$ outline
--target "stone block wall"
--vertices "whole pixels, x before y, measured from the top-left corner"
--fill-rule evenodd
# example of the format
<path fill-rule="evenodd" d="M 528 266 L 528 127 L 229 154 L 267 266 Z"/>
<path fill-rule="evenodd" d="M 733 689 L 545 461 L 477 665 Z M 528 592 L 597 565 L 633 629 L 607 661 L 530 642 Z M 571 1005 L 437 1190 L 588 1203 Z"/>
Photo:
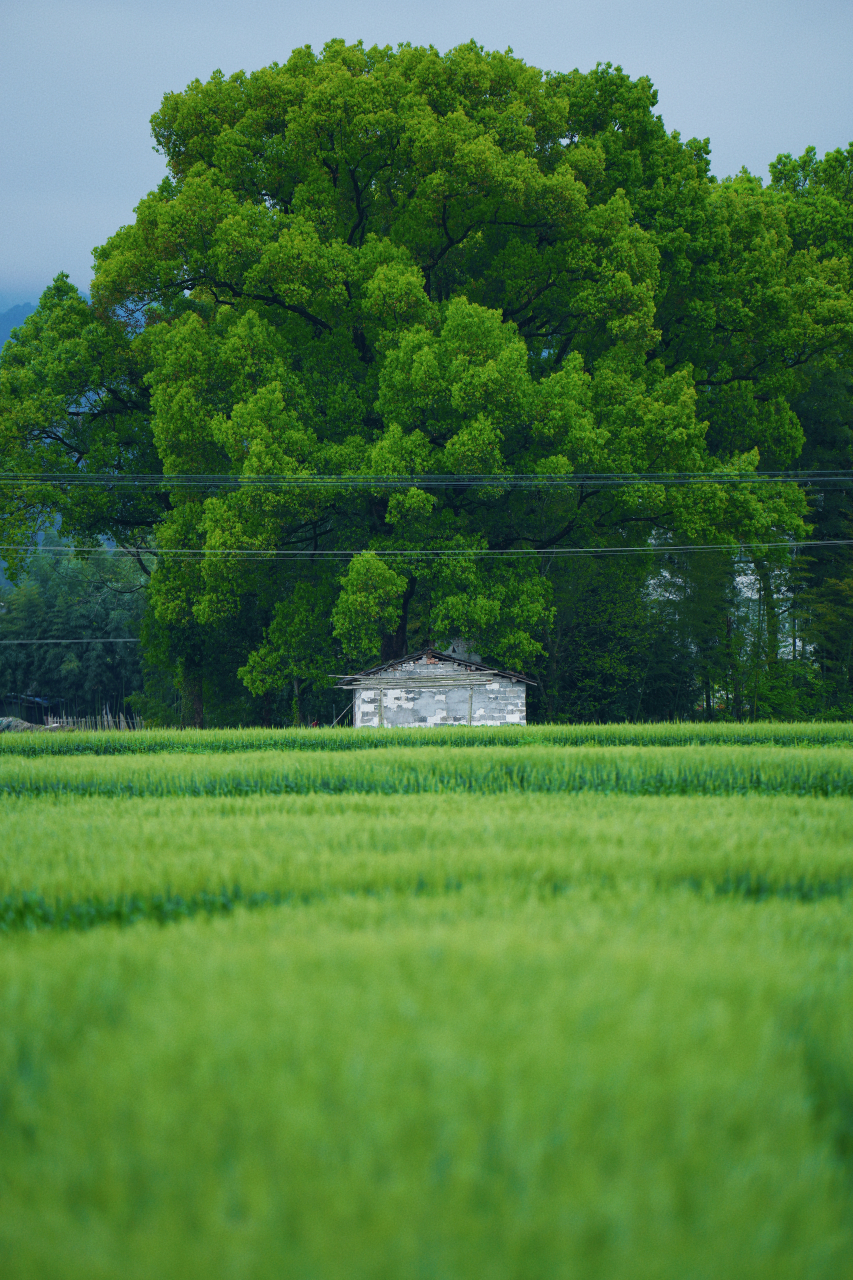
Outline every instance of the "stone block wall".
<path fill-rule="evenodd" d="M 354 689 L 354 708 L 353 723 L 355 727 L 428 727 L 438 725 L 478 725 L 526 724 L 526 684 L 503 677 L 486 677 L 479 675 L 466 679 L 462 676 L 451 676 L 444 684 L 436 680 L 426 687 L 404 682 L 391 683 L 387 675 L 373 687 L 365 686 Z"/>

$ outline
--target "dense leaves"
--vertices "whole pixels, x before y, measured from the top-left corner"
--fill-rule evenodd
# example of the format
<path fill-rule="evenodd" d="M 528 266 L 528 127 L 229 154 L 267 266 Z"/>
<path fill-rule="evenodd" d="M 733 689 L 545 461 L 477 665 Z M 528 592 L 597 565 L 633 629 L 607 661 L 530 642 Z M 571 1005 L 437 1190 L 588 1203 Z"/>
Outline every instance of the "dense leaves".
<path fill-rule="evenodd" d="M 83 561 L 49 550 L 58 545 L 56 538 L 46 538 L 45 553 L 34 557 L 28 572 L 14 585 L 0 585 L 0 713 L 40 722 L 45 715 L 97 716 L 107 707 L 114 718 L 142 688 L 142 666 L 138 643 L 111 643 L 116 640 L 138 639 L 145 604 L 141 574 L 133 563 L 98 550 Z"/>
<path fill-rule="evenodd" d="M 249 719 L 292 686 L 294 719 L 327 711 L 332 672 L 462 636 L 487 658 L 537 675 L 538 714 L 590 717 L 690 714 L 699 695 L 708 715 L 719 710 L 711 687 L 728 673 L 727 714 L 758 713 L 734 687 L 736 658 L 748 651 L 775 681 L 790 592 L 809 610 L 810 653 L 832 645 L 842 687 L 849 676 L 837 637 L 849 592 L 840 569 L 818 602 L 812 582 L 790 576 L 790 554 L 764 547 L 804 533 L 817 515 L 792 485 L 498 490 L 464 482 L 464 476 L 778 469 L 818 455 L 838 467 L 850 432 L 850 153 L 778 159 L 768 189 L 747 174 L 719 184 L 708 175 L 708 144 L 665 132 L 650 83 L 604 65 L 590 73 L 544 74 L 514 57 L 464 45 L 442 56 L 431 48 L 370 49 L 337 41 L 249 75 L 215 76 L 165 97 L 151 124 L 170 175 L 138 205 L 135 220 L 98 249 L 90 304 L 61 276 L 3 354 L 0 416 L 7 470 L 230 475 L 235 485 L 84 490 L 37 486 L 3 501 L 18 542 L 61 515 L 64 531 L 82 541 L 104 536 L 161 552 L 149 582 L 148 652 L 181 686 L 185 719 L 197 723 L 240 675 Z M 711 542 L 733 549 L 709 577 L 675 559 L 648 558 L 612 570 L 538 554 L 550 548 L 680 547 Z M 338 486 L 274 490 L 239 485 L 249 475 L 412 477 L 426 472 L 456 477 L 443 489 Z M 701 626 L 672 604 L 686 575 L 681 603 L 699 593 Z M 764 623 L 742 602 L 751 582 L 761 594 Z"/>

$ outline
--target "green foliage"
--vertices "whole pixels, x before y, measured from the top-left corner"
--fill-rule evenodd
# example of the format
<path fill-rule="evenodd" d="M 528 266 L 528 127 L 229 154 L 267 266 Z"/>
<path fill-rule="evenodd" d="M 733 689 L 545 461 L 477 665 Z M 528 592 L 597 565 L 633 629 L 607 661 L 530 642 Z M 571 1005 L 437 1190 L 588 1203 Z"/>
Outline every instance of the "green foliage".
<path fill-rule="evenodd" d="M 64 534 L 163 549 L 151 577 L 146 644 L 161 685 L 176 685 L 182 724 L 316 718 L 325 712 L 331 672 L 461 636 L 489 661 L 526 670 L 539 680 L 534 714 L 567 717 L 716 715 L 713 687 L 727 671 L 726 715 L 849 714 L 851 678 L 842 625 L 827 622 L 850 569 L 826 562 L 807 582 L 782 550 L 768 561 L 760 546 L 788 540 L 850 523 L 847 499 L 814 501 L 795 485 L 499 491 L 461 483 L 436 492 L 330 487 L 279 491 L 239 485 L 248 476 L 544 474 L 782 469 L 798 461 L 845 467 L 852 331 L 850 151 L 777 158 L 768 188 L 745 172 L 720 184 L 708 175 L 709 143 L 666 133 L 651 84 L 604 63 L 589 73 L 548 73 L 470 42 L 443 55 L 428 47 L 370 48 L 332 40 L 318 55 L 306 47 L 255 73 L 213 77 L 166 96 L 151 123 L 170 175 L 138 204 L 135 220 L 97 250 L 91 305 L 61 276 L 4 350 L 0 377 L 0 467 L 19 471 L 229 474 L 234 488 L 85 489 L 40 485 L 2 497 L 4 519 L 21 545 L 60 516 Z M 688 615 L 658 607 L 668 585 L 646 560 L 643 574 L 580 572 L 533 554 L 554 546 L 621 548 L 720 543 L 753 562 L 762 603 L 734 610 L 715 573 L 691 573 Z M 320 553 L 395 555 L 367 592 Z M 782 672 L 790 596 L 798 595 L 800 667 Z M 505 565 L 480 552 L 525 552 Z M 738 636 L 718 642 L 736 614 Z"/>
<path fill-rule="evenodd" d="M 3 348 L 0 370 L 0 464 L 1 470 L 36 474 L 40 472 L 76 474 L 130 471 L 159 474 L 162 467 L 152 441 L 145 374 L 149 364 L 147 333 L 138 333 L 131 317 L 98 309 L 87 303 L 62 273 L 41 297 L 39 305 Z M 166 495 L 153 490 L 66 489 L 55 484 L 35 484 L 23 490 L 3 488 L 4 557 L 15 572 L 22 569 L 30 541 L 61 519 L 63 535 L 86 546 L 104 535 L 119 542 L 146 540 L 166 509 Z M 7 548 L 16 544 L 22 548 L 17 556 Z"/>
<path fill-rule="evenodd" d="M 41 721 L 42 710 L 79 716 L 100 714 L 105 705 L 115 717 L 142 686 L 142 670 L 138 644 L 99 644 L 99 639 L 138 637 L 145 606 L 142 573 L 134 562 L 98 549 L 81 560 L 50 550 L 60 544 L 50 533 L 43 539 L 47 552 L 33 557 L 27 572 L 13 585 L 0 586 L 0 641 L 52 641 L 46 645 L 0 643 L 0 703 L 8 714 Z M 62 644 L 68 640 L 92 640 L 88 643 Z"/>
<path fill-rule="evenodd" d="M 406 579 L 387 565 L 373 553 L 369 552 L 354 557 L 342 579 L 342 590 L 332 615 L 333 631 L 340 640 L 346 656 L 365 662 L 372 656 L 378 657 L 383 632 L 395 632 L 401 618 L 401 602 L 407 587 Z"/>
<path fill-rule="evenodd" d="M 843 544 L 812 549 L 798 561 L 791 588 L 793 622 L 812 655 L 814 671 L 820 675 L 820 688 L 815 691 L 815 701 L 842 717 L 853 704 L 853 669 L 850 646 L 851 624 L 850 598 L 853 591 L 853 549 Z M 821 161 L 811 147 L 798 159 L 782 154 L 771 166 L 772 186 L 785 200 L 790 232 L 797 248 L 840 274 L 849 269 L 853 247 L 853 186 L 850 181 L 853 147 L 828 153 Z M 793 404 L 806 436 L 801 465 L 816 469 L 850 469 L 853 465 L 853 369 L 849 342 L 839 358 L 814 377 Z M 849 487 L 815 495 L 810 515 L 817 539 L 850 540 L 853 533 L 853 513 Z"/>

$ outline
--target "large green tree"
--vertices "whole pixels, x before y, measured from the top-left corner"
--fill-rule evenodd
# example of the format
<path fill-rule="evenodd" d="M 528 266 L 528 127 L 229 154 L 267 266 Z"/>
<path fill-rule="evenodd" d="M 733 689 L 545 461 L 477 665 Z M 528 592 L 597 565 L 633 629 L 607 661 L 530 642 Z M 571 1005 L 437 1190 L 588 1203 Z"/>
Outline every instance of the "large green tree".
<path fill-rule="evenodd" d="M 60 511 L 69 534 L 157 548 L 149 594 L 159 653 L 182 680 L 188 719 L 202 718 L 205 686 L 221 666 L 212 637 L 240 629 L 245 639 L 236 668 L 256 697 L 292 683 L 297 710 L 306 688 L 320 689 L 341 661 L 362 662 L 461 634 L 493 660 L 538 671 L 544 702 L 556 715 L 566 637 L 578 635 L 559 610 L 580 608 L 567 563 L 535 554 L 545 548 L 775 540 L 803 530 L 803 495 L 788 486 L 487 489 L 460 476 L 776 468 L 796 459 L 804 439 L 794 405 L 819 376 L 831 376 L 852 330 L 847 259 L 799 240 L 787 196 L 746 176 L 719 185 L 708 176 L 708 145 L 665 132 L 651 84 L 604 65 L 590 73 L 550 74 L 469 43 L 442 56 L 432 48 L 367 49 L 335 40 L 318 55 L 306 48 L 257 73 L 213 78 L 165 98 L 152 126 L 170 176 L 137 207 L 135 220 L 97 251 L 91 304 L 60 279 L 4 353 L 0 389 L 4 456 L 15 470 L 228 474 L 234 487 L 164 485 L 151 492 L 31 488 L 27 501 L 8 500 L 21 537 Z M 262 475 L 410 477 L 426 472 L 458 477 L 443 489 L 347 485 L 271 490 L 238 483 Z"/>
<path fill-rule="evenodd" d="M 792 621 L 810 657 L 822 670 L 822 708 L 849 715 L 853 709 L 853 547 L 843 544 L 853 539 L 853 488 L 849 484 L 813 492 L 809 515 L 816 539 L 831 543 L 800 557 L 791 586 Z M 811 147 L 800 158 L 781 154 L 770 166 L 773 192 L 784 205 L 794 250 L 834 270 L 849 289 L 853 249 L 853 144 L 819 158 Z M 800 465 L 815 470 L 853 470 L 853 344 L 848 336 L 804 385 L 792 403 L 805 437 Z"/>

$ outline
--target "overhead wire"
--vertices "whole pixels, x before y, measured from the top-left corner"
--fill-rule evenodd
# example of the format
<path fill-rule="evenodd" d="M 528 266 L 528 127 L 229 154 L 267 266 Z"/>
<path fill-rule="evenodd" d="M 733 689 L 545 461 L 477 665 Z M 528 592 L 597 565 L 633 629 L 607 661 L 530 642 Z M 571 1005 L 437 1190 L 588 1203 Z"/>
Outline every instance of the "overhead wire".
<path fill-rule="evenodd" d="M 73 487 L 222 487 L 239 490 L 252 488 L 306 490 L 336 488 L 376 489 L 454 487 L 516 489 L 570 489 L 589 485 L 607 488 L 635 487 L 644 485 L 755 484 L 790 482 L 826 488 L 853 486 L 853 471 L 788 471 L 769 472 L 575 473 L 567 475 L 504 474 L 320 475 L 315 474 L 239 476 L 225 474 L 81 473 L 0 473 L 0 485 L 26 487 L 46 483 L 64 484 Z M 434 557 L 503 558 L 507 557 L 659 554 L 780 548 L 840 547 L 853 545 L 853 540 L 838 539 L 810 540 L 789 540 L 707 544 L 484 549 L 452 548 L 371 548 L 353 549 L 257 548 L 39 547 L 41 552 L 74 554 L 81 551 L 195 558 L 217 556 L 254 559 L 347 559 L 368 549 L 381 557 Z M 31 548 L 3 545 L 0 552 L 27 553 Z"/>
<path fill-rule="evenodd" d="M 92 638 L 33 639 L 22 639 L 0 640 L 0 645 L 24 645 L 47 644 L 82 644 L 105 643 L 140 643 L 140 638 L 135 638 L 91 637 Z"/>
<path fill-rule="evenodd" d="M 370 552 L 378 557 L 440 557 L 503 558 L 541 556 L 560 557 L 687 553 L 717 551 L 736 553 L 740 551 L 774 549 L 800 549 L 853 546 L 853 539 L 795 540 L 781 540 L 707 544 L 673 544 L 665 543 L 648 545 L 521 548 L 492 549 L 486 548 L 385 548 L 319 549 L 188 548 L 106 547 L 41 546 L 30 548 L 19 546 L 0 545 L 0 552 L 59 554 L 75 555 L 99 553 L 129 555 L 171 556 L 202 559 L 216 556 L 252 559 L 345 559 Z"/>
<path fill-rule="evenodd" d="M 320 489 L 477 488 L 514 489 L 568 489 L 589 486 L 604 488 L 617 488 L 650 485 L 671 487 L 705 484 L 762 484 L 788 482 L 831 488 L 853 486 L 853 470 L 803 471 L 787 470 L 756 473 L 739 471 L 697 472 L 628 472 L 545 474 L 434 474 L 386 475 L 344 474 L 329 475 L 313 473 L 254 475 L 173 473 L 0 473 L 0 486 L 25 488 L 45 484 L 63 485 L 74 488 L 104 487 L 115 488 L 142 488 L 147 487 L 305 490 Z"/>

